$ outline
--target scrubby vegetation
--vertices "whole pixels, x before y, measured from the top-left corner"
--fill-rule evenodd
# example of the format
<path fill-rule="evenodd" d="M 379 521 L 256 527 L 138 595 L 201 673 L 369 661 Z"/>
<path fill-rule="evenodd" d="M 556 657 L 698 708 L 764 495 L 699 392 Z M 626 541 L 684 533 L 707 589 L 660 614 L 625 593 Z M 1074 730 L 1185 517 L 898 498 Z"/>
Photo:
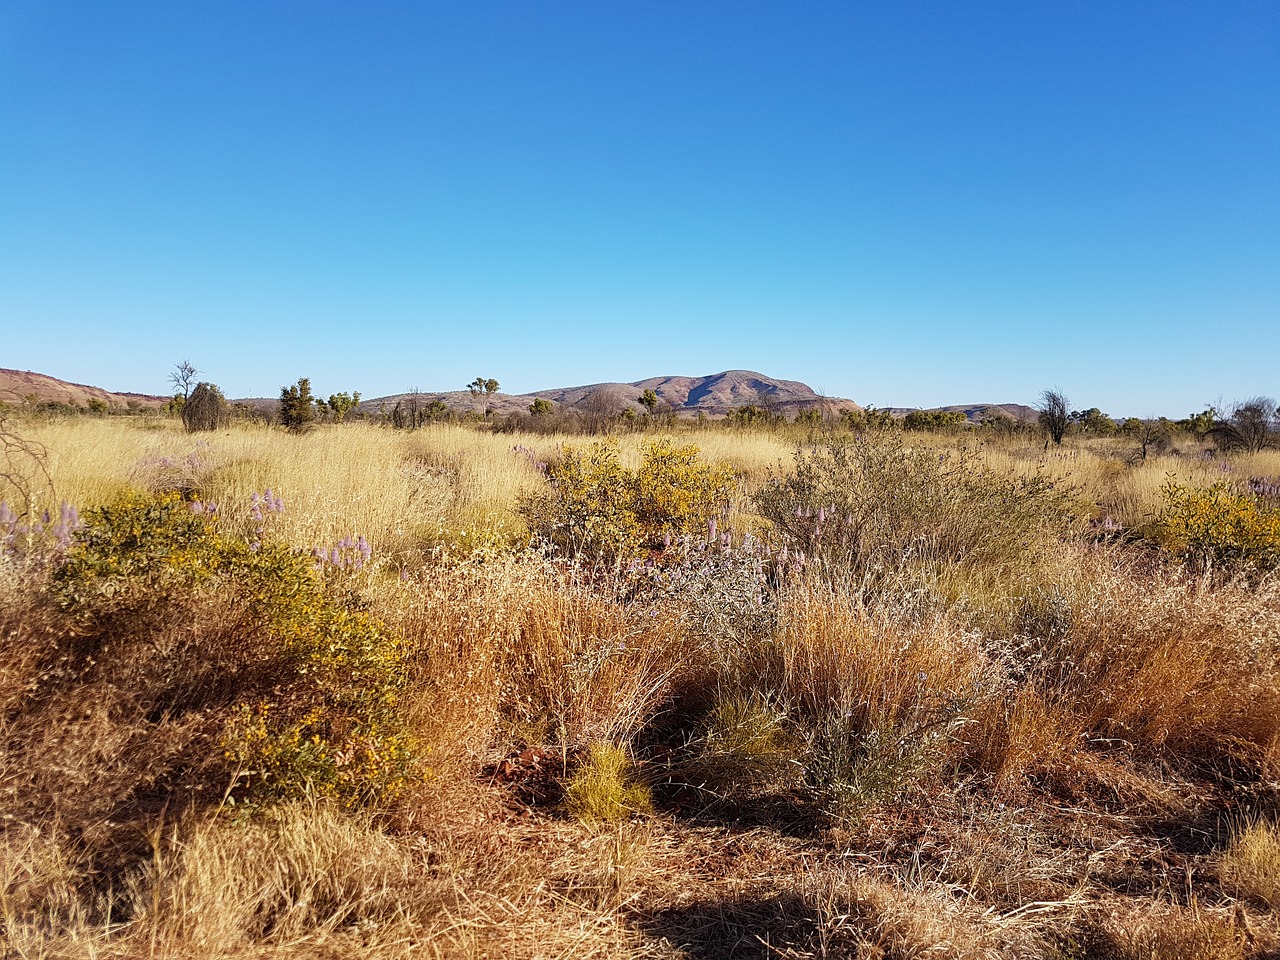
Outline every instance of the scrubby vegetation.
<path fill-rule="evenodd" d="M 295 429 L 237 422 L 193 437 L 166 420 L 33 418 L 5 425 L 0 515 L 0 933 L 7 955 L 26 957 L 340 956 L 1262 958 L 1280 951 L 1280 534 L 1276 452 L 1163 422 L 1160 443 L 1092 415 L 1069 416 L 1060 447 L 1004 429 L 965 430 L 919 416 L 905 433 L 872 413 L 779 429 L 673 423 L 646 410 L 647 431 L 602 440 L 425 421 L 410 433 L 357 420 Z"/>

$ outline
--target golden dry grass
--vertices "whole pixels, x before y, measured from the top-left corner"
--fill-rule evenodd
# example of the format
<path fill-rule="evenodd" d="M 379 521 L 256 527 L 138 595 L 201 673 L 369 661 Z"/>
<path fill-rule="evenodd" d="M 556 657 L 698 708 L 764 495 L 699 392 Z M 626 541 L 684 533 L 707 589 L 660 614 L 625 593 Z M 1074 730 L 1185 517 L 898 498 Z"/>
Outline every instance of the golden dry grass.
<path fill-rule="evenodd" d="M 450 424 L 404 434 L 356 422 L 300 435 L 244 424 L 193 440 L 166 422 L 85 419 L 24 425 L 47 448 L 56 495 L 88 508 L 130 487 L 182 486 L 221 504 L 234 530 L 250 494 L 270 488 L 286 500 L 268 533 L 303 548 L 363 533 L 374 545 L 375 564 L 338 587 L 406 639 L 412 652 L 400 707 L 432 772 L 382 809 L 348 810 L 309 800 L 237 816 L 170 783 L 195 771 L 190 754 L 211 748 L 211 711 L 154 709 L 241 631 L 219 596 L 198 596 L 167 620 L 115 624 L 96 663 L 71 676 L 59 650 L 87 634 L 41 591 L 46 571 L 8 559 L 0 564 L 0 930 L 8 955 L 23 957 L 593 957 L 717 960 L 735 957 L 1265 957 L 1280 941 L 1275 828 L 1256 819 L 1215 849 L 1235 807 L 1280 807 L 1273 763 L 1280 743 L 1280 584 L 1191 577 L 1145 546 L 1061 542 L 1017 571 L 906 571 L 858 596 L 816 575 L 761 578 L 758 597 L 731 588 L 753 559 L 703 557 L 697 576 L 592 582 L 570 562 L 525 551 L 518 502 L 545 482 L 534 464 L 588 438 L 496 433 Z M 1049 450 L 1021 439 L 917 437 L 919 444 L 977 443 L 984 462 L 1000 472 L 1065 476 L 1096 509 L 1136 528 L 1157 508 L 1167 472 L 1203 485 L 1228 475 L 1280 474 L 1276 453 L 1222 461 L 1168 454 L 1133 464 L 1124 441 L 1084 441 Z M 562 789 L 590 772 L 589 744 L 631 759 L 655 798 L 645 817 L 578 825 L 558 798 L 496 771 L 528 746 L 559 758 L 543 775 Z M 904 767 L 899 790 L 876 793 L 874 810 L 842 824 L 822 821 L 814 751 L 823 737 L 847 737 L 852 762 L 865 764 L 876 737 L 929 745 L 928 761 Z M 740 477 L 731 529 L 762 529 L 750 498 L 772 471 L 787 470 L 800 433 L 681 427 L 675 435 Z M 619 438 L 624 461 L 638 464 L 642 434 Z"/>

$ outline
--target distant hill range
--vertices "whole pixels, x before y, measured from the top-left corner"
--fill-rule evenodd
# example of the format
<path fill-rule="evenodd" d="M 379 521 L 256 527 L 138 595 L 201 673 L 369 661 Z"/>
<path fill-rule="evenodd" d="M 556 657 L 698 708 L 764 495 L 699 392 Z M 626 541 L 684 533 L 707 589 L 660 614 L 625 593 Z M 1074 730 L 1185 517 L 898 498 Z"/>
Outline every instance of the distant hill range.
<path fill-rule="evenodd" d="M 413 399 L 420 403 L 441 402 L 457 412 L 492 410 L 497 416 L 527 411 L 534 399 L 545 399 L 562 408 L 613 413 L 632 407 L 638 414 L 644 410 L 639 401 L 645 390 L 652 390 L 659 400 L 659 409 L 685 415 L 724 416 L 737 409 L 751 405 L 792 418 L 800 410 L 815 408 L 835 413 L 863 408 L 852 400 L 823 396 L 802 382 L 777 379 L 746 370 L 734 370 L 700 377 L 662 376 L 629 383 L 608 382 L 516 394 L 473 395 L 466 390 L 406 392 L 362 401 L 359 409 L 368 414 L 391 411 L 395 404 Z M 0 404 L 17 407 L 54 403 L 77 408 L 88 408 L 93 400 L 114 411 L 150 409 L 168 404 L 168 396 L 109 391 L 93 386 L 71 383 L 40 373 L 0 368 Z M 1038 413 L 1031 407 L 1019 404 L 969 404 L 931 409 L 963 412 L 970 422 L 1003 415 L 1018 420 L 1034 419 Z M 277 402 L 273 397 L 242 400 L 265 413 L 274 413 Z M 915 408 L 887 408 L 894 416 L 904 416 Z"/>
<path fill-rule="evenodd" d="M 491 408 L 496 415 L 527 411 L 534 399 L 545 399 L 559 407 L 581 410 L 610 409 L 614 412 L 631 407 L 638 413 L 645 411 L 639 400 L 646 390 L 652 390 L 659 400 L 659 408 L 687 415 L 723 416 L 735 409 L 753 405 L 769 411 L 792 416 L 801 409 L 825 407 L 835 413 L 863 409 L 852 400 L 823 397 L 804 383 L 775 379 L 752 371 L 735 370 L 701 377 L 662 376 L 629 383 L 606 382 L 573 387 L 548 389 L 516 395 L 502 393 L 474 396 L 465 390 L 440 393 L 423 392 L 398 394 L 364 401 L 360 409 L 372 413 L 393 408 L 396 403 L 415 398 L 420 402 L 440 401 L 452 408 L 479 410 Z"/>
<path fill-rule="evenodd" d="M 0 404 L 17 407 L 45 404 L 60 404 L 76 408 L 90 408 L 90 400 L 105 403 L 108 409 L 124 410 L 154 408 L 169 403 L 169 397 L 132 393 L 111 392 L 97 387 L 67 382 L 44 374 L 0 368 Z"/>

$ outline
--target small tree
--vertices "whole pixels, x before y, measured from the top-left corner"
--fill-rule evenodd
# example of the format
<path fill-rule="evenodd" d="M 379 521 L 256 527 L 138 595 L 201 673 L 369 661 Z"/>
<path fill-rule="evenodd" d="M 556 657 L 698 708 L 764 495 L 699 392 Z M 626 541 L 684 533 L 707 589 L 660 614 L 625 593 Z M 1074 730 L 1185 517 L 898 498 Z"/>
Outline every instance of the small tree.
<path fill-rule="evenodd" d="M 1099 436 L 1110 436 L 1116 433 L 1118 429 L 1117 423 L 1110 417 L 1099 409 L 1095 407 L 1081 411 L 1072 411 L 1069 417 L 1070 422 L 1076 425 L 1082 433 Z"/>
<path fill-rule="evenodd" d="M 794 418 L 794 422 L 800 425 L 804 425 L 811 428 L 821 426 L 823 419 L 822 410 L 816 407 L 806 407 L 797 411 Z"/>
<path fill-rule="evenodd" d="M 582 414 L 584 426 L 587 432 L 594 434 L 606 431 L 620 412 L 626 401 L 616 386 L 607 385 L 598 388 L 582 398 L 577 405 Z"/>
<path fill-rule="evenodd" d="M 218 386 L 203 381 L 194 388 L 182 407 L 181 415 L 186 432 L 211 431 L 224 427 L 229 420 L 229 406 Z"/>
<path fill-rule="evenodd" d="M 295 385 L 282 388 L 280 401 L 279 418 L 281 425 L 294 432 L 302 432 L 309 428 L 314 421 L 315 413 L 309 378 L 300 378 Z"/>
<path fill-rule="evenodd" d="M 484 389 L 486 396 L 490 397 L 498 391 L 500 386 L 499 382 L 495 379 L 490 378 L 484 381 Z"/>
<path fill-rule="evenodd" d="M 1178 421 L 1177 425 L 1191 433 L 1198 440 L 1203 440 L 1213 428 L 1220 415 L 1214 406 L 1210 406 L 1198 413 L 1192 414 L 1182 420 Z"/>
<path fill-rule="evenodd" d="M 546 416 L 552 413 L 554 406 L 553 402 L 545 398 L 535 398 L 529 407 L 530 414 L 536 417 L 541 417 Z"/>
<path fill-rule="evenodd" d="M 655 392 L 651 389 L 646 389 L 638 399 L 639 403 L 644 407 L 651 418 L 655 413 L 659 400 Z"/>
<path fill-rule="evenodd" d="M 329 397 L 327 403 L 329 409 L 333 412 L 334 422 L 339 423 L 343 422 L 346 414 L 359 405 L 360 401 L 360 393 L 356 391 L 351 394 L 343 393 L 334 394 Z"/>
<path fill-rule="evenodd" d="M 185 359 L 175 366 L 175 370 L 169 375 L 169 380 L 177 392 L 182 396 L 184 401 L 189 399 L 192 390 L 197 381 L 199 372 L 189 360 Z"/>
<path fill-rule="evenodd" d="M 1275 400 L 1269 397 L 1257 396 L 1236 405 L 1229 419 L 1216 422 L 1208 433 L 1218 447 L 1224 451 L 1239 450 L 1254 453 L 1274 444 L 1277 420 L 1280 411 Z"/>
<path fill-rule="evenodd" d="M 1055 444 L 1060 445 L 1066 432 L 1070 419 L 1069 403 L 1065 395 L 1058 389 L 1044 391 L 1041 395 L 1037 408 L 1039 412 L 1038 420 Z"/>
<path fill-rule="evenodd" d="M 1168 448 L 1171 438 L 1171 423 L 1165 418 L 1150 417 L 1145 419 L 1129 418 L 1123 424 L 1123 432 L 1133 437 L 1139 445 L 1139 459 L 1145 463 L 1150 452 L 1162 453 Z"/>

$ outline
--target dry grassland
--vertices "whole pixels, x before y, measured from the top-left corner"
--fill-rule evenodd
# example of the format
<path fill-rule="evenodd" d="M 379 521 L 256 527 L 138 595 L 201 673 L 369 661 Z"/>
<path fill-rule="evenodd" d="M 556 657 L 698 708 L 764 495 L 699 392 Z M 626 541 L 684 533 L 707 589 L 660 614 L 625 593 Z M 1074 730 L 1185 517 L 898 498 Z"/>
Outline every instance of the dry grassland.
<path fill-rule="evenodd" d="M 227 742 L 247 690 L 293 710 L 306 680 L 279 681 L 264 626 L 235 584 L 199 569 L 180 592 L 164 577 L 84 600 L 57 578 L 55 560 L 19 542 L 0 558 L 0 938 L 5 956 L 29 958 L 199 957 L 946 958 L 1260 958 L 1280 955 L 1280 584 L 1263 568 L 1185 563 L 1159 544 L 1154 525 L 1169 477 L 1199 489 L 1226 478 L 1280 475 L 1276 451 L 1224 461 L 1195 447 L 1137 462 L 1119 441 L 1074 442 L 1054 450 L 1020 439 L 916 438 L 945 460 L 968 447 L 969 497 L 1037 476 L 1061 481 L 1042 500 L 1002 553 L 981 540 L 983 517 L 952 516 L 928 539 L 937 505 L 868 504 L 869 515 L 908 518 L 841 554 L 821 529 L 801 566 L 755 495 L 788 477 L 802 433 L 689 428 L 674 437 L 734 473 L 712 545 L 699 532 L 662 548 L 649 541 L 610 567 L 532 550 L 529 501 L 552 496 L 543 466 L 584 438 L 504 434 L 450 424 L 404 433 L 356 422 L 299 435 L 249 424 L 193 437 L 164 421 L 83 418 L 9 425 L 44 448 L 53 489 L 40 489 L 37 511 L 69 500 L 85 515 L 128 491 L 171 492 L 219 507 L 223 537 L 269 539 L 306 551 L 365 536 L 369 563 L 321 571 L 326 596 L 401 641 L 392 709 L 419 759 L 390 789 L 356 796 L 306 788 L 289 797 L 237 799 L 247 771 L 229 764 Z M 645 469 L 644 435 L 618 439 L 621 470 Z M 285 505 L 254 528 L 247 505 L 269 488 Z"/>

